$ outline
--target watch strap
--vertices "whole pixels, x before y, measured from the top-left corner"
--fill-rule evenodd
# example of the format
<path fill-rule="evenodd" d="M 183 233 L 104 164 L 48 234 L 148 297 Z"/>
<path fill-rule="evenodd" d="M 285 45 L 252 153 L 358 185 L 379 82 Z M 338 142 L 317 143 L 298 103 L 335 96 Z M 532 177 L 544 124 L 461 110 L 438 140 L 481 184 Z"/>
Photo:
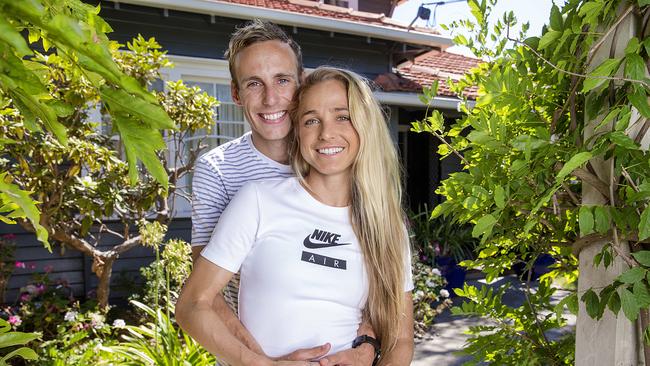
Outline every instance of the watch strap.
<path fill-rule="evenodd" d="M 375 356 L 372 365 L 375 366 L 377 365 L 381 357 L 381 351 L 380 342 L 376 339 L 370 336 L 366 335 L 363 335 L 356 337 L 352 343 L 352 348 L 356 348 L 365 343 L 368 343 L 374 347 Z"/>

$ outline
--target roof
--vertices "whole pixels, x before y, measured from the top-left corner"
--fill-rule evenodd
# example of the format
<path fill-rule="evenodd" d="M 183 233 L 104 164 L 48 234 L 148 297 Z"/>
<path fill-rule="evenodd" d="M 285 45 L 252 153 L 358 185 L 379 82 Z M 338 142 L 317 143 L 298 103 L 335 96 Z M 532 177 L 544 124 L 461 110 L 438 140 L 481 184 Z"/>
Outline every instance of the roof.
<path fill-rule="evenodd" d="M 277 24 L 299 28 L 313 29 L 342 34 L 348 34 L 377 39 L 391 40 L 402 43 L 444 49 L 454 44 L 448 35 L 442 35 L 431 29 L 418 27 L 409 29 L 408 25 L 404 24 L 382 14 L 368 13 L 331 5 L 322 4 L 315 0 L 119 0 L 120 3 L 182 11 L 241 19 L 266 19 Z"/>
<path fill-rule="evenodd" d="M 434 81 L 438 80 L 438 95 L 443 96 L 451 96 L 456 97 L 457 95 L 448 88 L 447 81 L 449 79 L 455 81 L 459 80 L 471 69 L 479 64 L 482 60 L 448 52 L 434 50 L 425 53 L 417 57 L 412 61 L 407 61 L 397 66 L 394 73 L 383 74 L 377 77 L 374 81 L 385 91 L 420 92 L 424 86 L 428 86 L 432 85 Z M 477 87 L 470 87 L 464 91 L 464 95 L 471 99 L 476 99 L 477 93 Z"/>
<path fill-rule="evenodd" d="M 409 30 L 408 24 L 395 20 L 383 14 L 359 11 L 353 9 L 322 3 L 316 0 L 220 0 L 223 2 L 260 7 L 316 16 L 364 23 L 405 30 Z M 439 35 L 440 33 L 432 29 L 421 27 L 412 27 L 411 29 L 419 32 Z"/>

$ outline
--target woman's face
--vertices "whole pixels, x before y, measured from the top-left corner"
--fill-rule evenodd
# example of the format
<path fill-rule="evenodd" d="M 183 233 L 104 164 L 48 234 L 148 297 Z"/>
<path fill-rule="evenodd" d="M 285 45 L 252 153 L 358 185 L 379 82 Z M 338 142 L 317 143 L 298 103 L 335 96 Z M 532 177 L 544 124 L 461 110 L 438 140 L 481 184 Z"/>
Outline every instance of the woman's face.
<path fill-rule="evenodd" d="M 311 167 L 309 175 L 313 178 L 316 176 L 327 177 L 339 176 L 347 179 L 359 150 L 359 137 L 351 121 L 346 88 L 342 82 L 335 80 L 326 80 L 311 87 L 303 94 L 300 101 L 297 127 L 302 157 Z"/>

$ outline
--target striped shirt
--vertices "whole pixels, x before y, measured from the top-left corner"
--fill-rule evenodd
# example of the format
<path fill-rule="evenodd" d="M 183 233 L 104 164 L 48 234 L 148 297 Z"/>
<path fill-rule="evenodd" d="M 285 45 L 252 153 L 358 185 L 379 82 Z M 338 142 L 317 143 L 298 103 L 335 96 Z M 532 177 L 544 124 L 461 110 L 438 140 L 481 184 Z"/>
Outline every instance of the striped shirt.
<path fill-rule="evenodd" d="M 265 156 L 255 148 L 252 142 L 250 131 L 239 138 L 226 143 L 215 148 L 200 157 L 195 167 L 192 183 L 192 246 L 205 246 L 209 241 L 216 224 L 225 208 L 234 196 L 245 183 L 276 178 L 291 177 L 293 173 L 289 165 L 281 164 Z M 225 299 L 237 314 L 237 304 L 239 276 L 235 275 L 224 292 Z"/>

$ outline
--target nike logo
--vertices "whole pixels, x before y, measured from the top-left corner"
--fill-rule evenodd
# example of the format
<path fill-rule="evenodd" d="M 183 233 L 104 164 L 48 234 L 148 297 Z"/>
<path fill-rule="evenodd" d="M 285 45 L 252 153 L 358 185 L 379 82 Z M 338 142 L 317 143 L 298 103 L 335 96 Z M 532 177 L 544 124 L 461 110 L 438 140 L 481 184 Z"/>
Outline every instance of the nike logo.
<path fill-rule="evenodd" d="M 330 233 L 322 230 L 315 229 L 313 233 L 309 235 L 304 239 L 303 244 L 306 248 L 313 249 L 318 249 L 327 248 L 346 245 L 350 245 L 352 243 L 338 243 L 338 239 L 341 238 L 339 234 Z M 319 241 L 315 242 L 310 239 L 312 239 Z"/>

